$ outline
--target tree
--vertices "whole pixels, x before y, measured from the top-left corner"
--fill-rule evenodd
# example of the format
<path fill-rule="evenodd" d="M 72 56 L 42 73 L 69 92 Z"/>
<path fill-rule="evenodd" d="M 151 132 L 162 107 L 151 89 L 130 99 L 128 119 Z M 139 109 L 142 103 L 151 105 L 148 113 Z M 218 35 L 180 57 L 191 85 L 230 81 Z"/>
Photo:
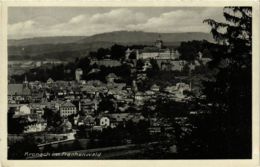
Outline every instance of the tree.
<path fill-rule="evenodd" d="M 156 75 L 160 69 L 158 65 L 156 60 L 154 59 L 150 59 L 150 63 L 152 67 L 153 68 L 149 68 L 147 71 L 147 76 L 151 78 L 152 76 L 153 78 L 155 74 Z"/>
<path fill-rule="evenodd" d="M 10 145 L 9 144 L 8 155 L 8 159 L 23 159 L 27 158 L 26 152 L 27 153 L 38 153 L 41 151 L 38 148 L 36 143 L 34 139 L 30 137 L 26 137 L 21 141 L 19 141 Z"/>
<path fill-rule="evenodd" d="M 136 63 L 136 67 L 138 70 L 142 69 L 144 65 L 144 61 L 142 59 L 138 59 Z"/>
<path fill-rule="evenodd" d="M 20 122 L 21 119 L 19 118 L 13 118 L 14 114 L 15 114 L 15 110 L 14 108 L 10 108 L 8 112 L 8 122 L 7 120 L 8 124 L 8 134 L 16 134 L 16 133 L 18 134 L 23 132 L 24 128 L 25 125 L 21 123 Z"/>
<path fill-rule="evenodd" d="M 136 52 L 131 52 L 129 56 L 129 59 L 136 59 Z"/>
<path fill-rule="evenodd" d="M 54 147 L 52 145 L 48 144 L 49 145 L 45 145 L 43 149 L 43 153 L 54 153 L 56 151 Z"/>
<path fill-rule="evenodd" d="M 227 22 L 223 23 L 217 22 L 211 19 L 204 20 L 204 22 L 209 24 L 211 27 L 211 32 L 214 38 L 218 43 L 218 50 L 212 53 L 213 62 L 211 64 L 210 68 L 215 71 L 215 80 L 204 82 L 205 89 L 203 91 L 207 98 L 206 99 L 208 103 L 212 104 L 210 109 L 214 113 L 214 117 L 203 120 L 209 123 L 207 126 L 208 130 L 210 129 L 209 134 L 213 138 L 202 136 L 200 136 L 208 146 L 208 153 L 220 154 L 232 158 L 251 158 L 252 134 L 251 119 L 252 113 L 251 109 L 252 95 L 251 89 L 252 79 L 252 73 L 251 69 L 252 65 L 252 17 L 251 13 L 252 9 L 249 7 L 224 7 L 224 16 Z M 224 148 L 218 151 L 216 146 Z M 213 135 L 215 134 L 220 134 L 217 136 Z"/>
<path fill-rule="evenodd" d="M 51 127 L 51 126 L 55 128 L 59 126 L 61 124 L 62 120 L 62 119 L 59 114 L 60 113 L 57 113 L 52 110 L 48 108 L 44 108 L 44 113 L 43 118 L 47 120 L 47 126 L 50 127 Z"/>
<path fill-rule="evenodd" d="M 114 59 L 118 60 L 125 57 L 125 55 L 126 47 L 121 45 L 114 44 L 111 48 L 111 58 Z"/>
<path fill-rule="evenodd" d="M 100 59 L 104 59 L 106 55 L 110 54 L 110 50 L 105 48 L 99 48 L 96 54 L 97 59 L 102 60 Z"/>
<path fill-rule="evenodd" d="M 115 107 L 115 103 L 114 105 L 115 101 L 114 103 L 114 98 L 110 96 L 105 96 L 107 97 L 102 98 L 102 100 L 99 104 L 98 110 L 102 112 L 103 111 L 105 111 L 114 112 L 116 108 Z"/>
<path fill-rule="evenodd" d="M 90 61 L 88 57 L 84 57 L 84 58 L 79 59 L 77 63 L 76 61 L 76 64 L 77 68 L 80 68 L 84 71 L 86 71 L 88 68 L 90 64 Z"/>

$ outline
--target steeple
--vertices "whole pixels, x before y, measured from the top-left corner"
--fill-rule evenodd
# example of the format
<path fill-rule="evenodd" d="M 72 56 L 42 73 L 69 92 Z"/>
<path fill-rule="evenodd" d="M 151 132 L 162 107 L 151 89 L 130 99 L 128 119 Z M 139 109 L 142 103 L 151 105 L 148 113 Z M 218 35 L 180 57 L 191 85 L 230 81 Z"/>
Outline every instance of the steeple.
<path fill-rule="evenodd" d="M 25 74 L 24 83 L 28 83 L 27 78 L 27 76 Z"/>
<path fill-rule="evenodd" d="M 28 83 L 27 76 L 25 74 L 23 85 L 24 87 L 28 87 Z"/>

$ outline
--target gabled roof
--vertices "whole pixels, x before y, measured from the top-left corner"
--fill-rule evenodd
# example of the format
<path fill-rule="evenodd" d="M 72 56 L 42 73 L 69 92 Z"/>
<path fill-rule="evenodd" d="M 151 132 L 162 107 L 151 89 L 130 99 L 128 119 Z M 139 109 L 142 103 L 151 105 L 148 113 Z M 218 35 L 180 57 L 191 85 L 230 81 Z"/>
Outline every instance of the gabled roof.
<path fill-rule="evenodd" d="M 109 78 L 117 78 L 117 75 L 113 73 L 108 74 L 106 77 Z"/>
<path fill-rule="evenodd" d="M 62 103 L 61 102 L 61 107 L 75 107 L 75 105 L 70 102 L 66 101 Z"/>
<path fill-rule="evenodd" d="M 160 88 L 157 84 L 153 84 L 151 87 L 151 89 L 155 89 Z"/>
<path fill-rule="evenodd" d="M 29 95 L 31 94 L 31 90 L 27 87 L 23 87 L 25 86 L 22 84 L 8 84 L 8 95 L 25 95 L 23 96 Z"/>
<path fill-rule="evenodd" d="M 55 81 L 51 78 L 50 78 L 45 82 L 53 82 Z"/>

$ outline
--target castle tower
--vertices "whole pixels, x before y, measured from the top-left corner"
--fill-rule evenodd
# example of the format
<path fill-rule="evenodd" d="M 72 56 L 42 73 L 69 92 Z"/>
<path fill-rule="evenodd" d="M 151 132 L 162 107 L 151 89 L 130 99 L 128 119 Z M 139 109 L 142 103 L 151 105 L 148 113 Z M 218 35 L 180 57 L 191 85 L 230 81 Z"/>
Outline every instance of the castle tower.
<path fill-rule="evenodd" d="M 159 34 L 157 41 L 156 39 L 155 45 L 158 49 L 162 49 L 163 45 L 163 41 L 161 39 L 161 35 Z"/>

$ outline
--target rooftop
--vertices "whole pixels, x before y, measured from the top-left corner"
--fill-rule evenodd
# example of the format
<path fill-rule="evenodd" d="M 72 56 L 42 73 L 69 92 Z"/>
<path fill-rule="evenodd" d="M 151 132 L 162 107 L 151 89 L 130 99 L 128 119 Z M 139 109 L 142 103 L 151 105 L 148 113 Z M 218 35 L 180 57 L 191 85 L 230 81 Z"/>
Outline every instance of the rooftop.
<path fill-rule="evenodd" d="M 28 87 L 24 87 L 24 85 L 22 84 L 8 84 L 8 95 L 30 95 L 31 93 L 30 89 Z"/>
<path fill-rule="evenodd" d="M 62 107 L 75 107 L 75 105 L 70 102 L 66 101 L 62 103 L 61 106 Z"/>

